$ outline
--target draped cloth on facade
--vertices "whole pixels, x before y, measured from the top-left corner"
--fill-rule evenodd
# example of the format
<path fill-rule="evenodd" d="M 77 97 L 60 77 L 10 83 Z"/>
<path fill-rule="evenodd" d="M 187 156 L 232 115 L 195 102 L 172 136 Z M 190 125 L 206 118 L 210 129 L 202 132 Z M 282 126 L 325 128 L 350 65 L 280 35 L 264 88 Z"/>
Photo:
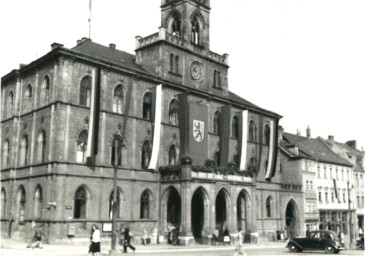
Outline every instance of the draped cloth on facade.
<path fill-rule="evenodd" d="M 275 126 L 273 120 L 270 120 L 269 127 L 270 125 L 270 133 L 269 152 L 267 168 L 265 175 L 265 179 L 270 180 L 275 174 L 276 166 L 277 150 L 278 146 L 277 144 L 278 138 L 278 121 L 275 122 Z"/>
<path fill-rule="evenodd" d="M 179 108 L 178 109 L 178 120 L 180 135 L 180 151 L 181 156 L 185 156 L 189 154 L 189 108 L 188 95 L 187 93 L 183 93 L 178 95 Z"/>
<path fill-rule="evenodd" d="M 248 110 L 244 110 L 240 112 L 239 117 L 239 158 L 240 156 L 239 170 L 242 171 L 246 169 L 247 153 L 247 144 L 248 124 Z"/>
<path fill-rule="evenodd" d="M 100 87 L 101 89 L 100 82 L 100 67 L 96 68 L 98 69 L 93 69 L 91 74 L 92 78 L 91 98 L 90 105 L 89 126 L 87 146 L 86 153 L 87 160 L 87 164 L 91 165 L 95 165 L 95 157 L 98 152 L 99 128 L 100 106 Z"/>
<path fill-rule="evenodd" d="M 155 87 L 155 103 L 154 116 L 153 137 L 153 141 L 151 158 L 149 164 L 148 169 L 155 169 L 157 165 L 159 152 L 160 145 L 161 129 L 162 108 L 162 85 L 160 84 Z"/>
<path fill-rule="evenodd" d="M 230 105 L 226 105 L 221 108 L 222 114 L 222 119 L 220 122 L 220 127 L 219 129 L 221 130 L 220 137 L 220 148 L 221 166 L 226 166 L 229 161 L 229 143 L 231 128 L 231 107 Z"/>

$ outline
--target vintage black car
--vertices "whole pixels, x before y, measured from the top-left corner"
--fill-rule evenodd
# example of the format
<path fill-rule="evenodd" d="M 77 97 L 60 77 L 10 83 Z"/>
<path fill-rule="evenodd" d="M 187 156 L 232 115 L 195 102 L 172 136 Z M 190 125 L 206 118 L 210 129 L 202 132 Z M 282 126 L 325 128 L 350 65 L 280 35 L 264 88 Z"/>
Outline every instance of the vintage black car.
<path fill-rule="evenodd" d="M 286 247 L 288 247 L 290 252 L 300 252 L 304 250 L 324 250 L 329 253 L 338 253 L 342 250 L 346 249 L 343 242 L 339 237 L 336 232 L 332 231 L 322 230 L 318 230 L 320 231 L 315 231 L 309 232 L 308 236 L 304 238 L 294 238 L 290 239 Z"/>

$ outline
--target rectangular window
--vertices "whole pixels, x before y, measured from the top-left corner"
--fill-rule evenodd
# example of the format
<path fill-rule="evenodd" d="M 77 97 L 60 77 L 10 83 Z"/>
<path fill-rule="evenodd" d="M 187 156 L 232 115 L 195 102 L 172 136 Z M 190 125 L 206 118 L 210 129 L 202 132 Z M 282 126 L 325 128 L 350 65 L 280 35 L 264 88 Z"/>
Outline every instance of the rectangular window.
<path fill-rule="evenodd" d="M 330 175 L 329 174 L 331 180 L 332 178 L 333 180 L 333 173 L 332 168 L 329 169 Z"/>
<path fill-rule="evenodd" d="M 321 172 L 320 167 L 318 164 L 317 170 L 318 174 L 318 178 L 321 178 Z"/>
<path fill-rule="evenodd" d="M 329 202 L 328 199 L 328 192 L 325 192 L 325 202 L 328 203 Z"/>
<path fill-rule="evenodd" d="M 313 190 L 313 183 L 314 182 L 310 181 L 310 190 Z"/>
<path fill-rule="evenodd" d="M 342 181 L 344 181 L 344 170 L 342 168 L 341 173 L 342 177 Z"/>
<path fill-rule="evenodd" d="M 320 203 L 322 203 L 322 193 L 320 192 L 318 192 L 318 198 Z"/>
<path fill-rule="evenodd" d="M 343 201 L 345 204 L 346 200 L 346 193 L 344 191 L 343 196 Z"/>
<path fill-rule="evenodd" d="M 325 166 L 324 168 L 324 177 L 326 180 L 327 176 L 327 171 Z"/>
<path fill-rule="evenodd" d="M 306 190 L 309 190 L 309 181 L 307 179 L 306 184 Z"/>
<path fill-rule="evenodd" d="M 334 204 L 335 199 L 334 201 L 334 192 L 331 192 L 331 200 Z"/>

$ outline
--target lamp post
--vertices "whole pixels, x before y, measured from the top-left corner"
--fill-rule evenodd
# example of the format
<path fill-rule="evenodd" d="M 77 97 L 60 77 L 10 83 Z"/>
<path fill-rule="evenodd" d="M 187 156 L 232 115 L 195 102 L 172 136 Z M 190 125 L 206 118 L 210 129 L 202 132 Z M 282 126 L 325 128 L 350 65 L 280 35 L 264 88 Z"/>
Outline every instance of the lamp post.
<path fill-rule="evenodd" d="M 118 152 L 119 147 L 119 143 L 121 142 L 120 136 L 116 134 L 113 141 L 114 147 L 114 160 L 113 164 L 114 168 L 113 191 L 112 212 L 112 233 L 111 248 L 110 255 L 114 254 L 116 250 L 116 214 L 117 188 L 117 181 L 118 161 L 119 160 L 118 156 L 119 150 Z"/>

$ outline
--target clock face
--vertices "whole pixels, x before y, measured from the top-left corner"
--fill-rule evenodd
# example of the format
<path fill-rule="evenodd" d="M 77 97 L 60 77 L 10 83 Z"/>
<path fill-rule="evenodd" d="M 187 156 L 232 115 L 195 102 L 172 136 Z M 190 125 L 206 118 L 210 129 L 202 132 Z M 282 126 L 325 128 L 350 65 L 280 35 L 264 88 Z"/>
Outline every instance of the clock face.
<path fill-rule="evenodd" d="M 201 78 L 202 74 L 202 66 L 197 62 L 193 62 L 191 66 L 191 75 L 194 80 L 199 80 Z"/>

